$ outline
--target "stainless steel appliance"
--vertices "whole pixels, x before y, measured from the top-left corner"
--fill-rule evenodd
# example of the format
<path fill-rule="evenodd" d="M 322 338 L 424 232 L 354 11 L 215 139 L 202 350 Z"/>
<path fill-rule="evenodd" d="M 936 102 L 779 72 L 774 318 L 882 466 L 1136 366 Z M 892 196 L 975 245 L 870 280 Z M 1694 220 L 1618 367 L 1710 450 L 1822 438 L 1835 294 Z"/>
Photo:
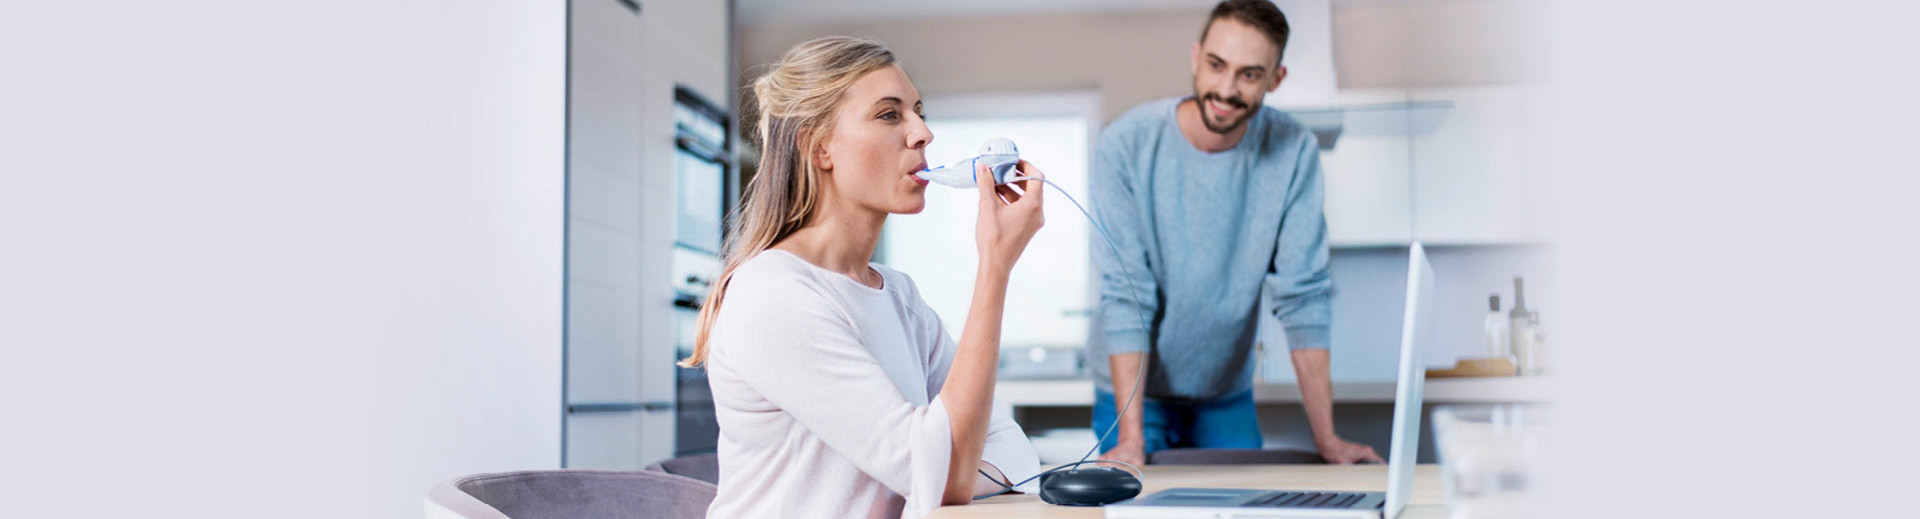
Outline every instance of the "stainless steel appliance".
<path fill-rule="evenodd" d="M 674 359 L 662 361 L 676 361 L 691 355 L 697 330 L 697 313 L 719 271 L 725 216 L 730 208 L 735 190 L 730 157 L 729 118 L 725 110 L 685 88 L 677 88 L 675 99 L 677 207 L 676 235 L 672 272 L 675 297 L 673 304 L 677 329 Z M 676 368 L 675 411 L 675 455 L 713 452 L 718 433 L 713 404 L 704 368 Z"/>

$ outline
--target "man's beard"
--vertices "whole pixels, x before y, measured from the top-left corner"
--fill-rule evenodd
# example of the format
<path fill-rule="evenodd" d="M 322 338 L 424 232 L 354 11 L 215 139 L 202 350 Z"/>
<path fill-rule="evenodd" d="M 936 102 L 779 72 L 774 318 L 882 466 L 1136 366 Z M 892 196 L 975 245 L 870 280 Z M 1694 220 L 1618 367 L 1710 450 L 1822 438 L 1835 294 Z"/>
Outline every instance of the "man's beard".
<path fill-rule="evenodd" d="M 1196 91 L 1195 97 L 1203 124 L 1208 131 L 1218 134 L 1227 134 L 1239 129 L 1261 106 L 1257 103 L 1251 103 L 1238 98 L 1222 98 L 1211 92 L 1203 93 Z M 1240 109 L 1240 114 L 1232 120 L 1216 122 L 1205 103 L 1210 100 L 1217 101 L 1227 106 Z"/>

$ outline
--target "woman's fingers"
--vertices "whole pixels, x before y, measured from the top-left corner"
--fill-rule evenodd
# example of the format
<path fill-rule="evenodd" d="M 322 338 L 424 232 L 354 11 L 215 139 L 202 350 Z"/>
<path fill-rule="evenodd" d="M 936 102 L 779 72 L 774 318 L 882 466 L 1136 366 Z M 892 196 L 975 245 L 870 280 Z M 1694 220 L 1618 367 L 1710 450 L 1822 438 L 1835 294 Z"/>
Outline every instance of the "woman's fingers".
<path fill-rule="evenodd" d="M 1030 178 L 1021 182 L 1025 196 L 1031 196 L 1034 204 L 1038 204 L 1043 200 L 1044 184 L 1044 174 L 1036 167 L 1028 161 L 1022 160 L 1017 164 L 1022 176 Z"/>
<path fill-rule="evenodd" d="M 974 165 L 974 172 L 977 191 L 979 191 L 981 196 L 981 207 L 984 208 L 990 207 L 992 202 L 997 201 L 996 191 L 991 171 L 986 164 L 976 161 Z"/>
<path fill-rule="evenodd" d="M 1023 160 L 1018 163 L 1017 170 L 1008 177 L 1018 176 L 1025 179 L 1004 184 L 996 184 L 991 169 L 983 164 L 975 163 L 975 177 L 976 187 L 981 191 L 983 208 L 990 201 L 996 199 L 1008 205 L 1019 204 L 1023 199 L 1033 198 L 1027 205 L 1038 205 L 1043 198 L 1044 184 L 1044 174 L 1029 162 Z"/>
<path fill-rule="evenodd" d="M 1010 205 L 1016 203 L 1025 196 L 1024 192 L 1012 183 L 1000 184 L 993 187 L 1001 199 Z"/>
<path fill-rule="evenodd" d="M 1044 225 L 1044 215 L 1040 204 L 1044 188 L 1039 171 L 1029 163 L 1020 161 L 1018 176 L 1033 178 L 1004 184 L 996 184 L 991 169 L 975 164 L 976 186 L 981 192 L 979 223 L 976 233 L 983 259 L 992 256 L 997 264 L 1009 267 L 1016 261 L 1039 228 Z"/>

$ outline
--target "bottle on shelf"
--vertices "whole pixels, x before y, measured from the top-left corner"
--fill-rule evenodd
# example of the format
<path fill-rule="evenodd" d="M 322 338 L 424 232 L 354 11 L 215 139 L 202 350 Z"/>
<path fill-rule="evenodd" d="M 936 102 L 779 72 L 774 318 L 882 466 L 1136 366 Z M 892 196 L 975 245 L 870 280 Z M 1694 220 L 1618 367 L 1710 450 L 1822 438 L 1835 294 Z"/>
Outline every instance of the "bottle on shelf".
<path fill-rule="evenodd" d="M 1487 354 L 1487 359 L 1502 359 L 1509 358 L 1511 354 L 1511 343 L 1508 318 L 1501 310 L 1499 294 L 1495 293 L 1489 295 L 1489 311 L 1484 320 L 1484 330 L 1488 347 Z"/>
<path fill-rule="evenodd" d="M 1508 313 L 1509 328 L 1508 332 L 1510 339 L 1509 351 L 1512 356 L 1516 366 L 1526 366 L 1530 361 L 1529 346 L 1526 342 L 1530 340 L 1531 336 L 1529 330 L 1532 317 L 1530 311 L 1525 306 L 1523 278 L 1516 276 L 1514 280 L 1515 292 L 1515 299 L 1513 307 Z M 1525 373 L 1525 368 L 1521 368 L 1520 372 Z"/>
<path fill-rule="evenodd" d="M 1540 375 L 1545 373 L 1547 363 L 1546 351 L 1546 337 L 1540 326 L 1540 315 L 1537 310 L 1529 313 L 1529 323 L 1526 331 L 1524 359 L 1518 367 L 1521 375 Z"/>

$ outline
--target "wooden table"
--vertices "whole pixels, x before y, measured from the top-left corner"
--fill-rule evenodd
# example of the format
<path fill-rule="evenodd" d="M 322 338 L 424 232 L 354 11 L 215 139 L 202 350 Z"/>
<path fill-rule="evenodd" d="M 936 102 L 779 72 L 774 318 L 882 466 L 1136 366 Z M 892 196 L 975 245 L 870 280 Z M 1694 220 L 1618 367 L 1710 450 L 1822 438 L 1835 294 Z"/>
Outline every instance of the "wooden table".
<path fill-rule="evenodd" d="M 1225 465 L 1203 466 L 1147 466 L 1142 495 L 1175 487 L 1247 488 L 1293 490 L 1385 491 L 1387 486 L 1387 465 Z M 1047 504 L 1033 494 L 998 496 L 963 506 L 942 507 L 926 517 L 932 519 L 980 518 L 1102 518 L 1102 510 L 1097 507 L 1072 507 Z M 1435 465 L 1417 465 L 1414 488 L 1407 507 L 1400 517 L 1406 519 L 1440 519 L 1446 516 L 1439 466 Z"/>

